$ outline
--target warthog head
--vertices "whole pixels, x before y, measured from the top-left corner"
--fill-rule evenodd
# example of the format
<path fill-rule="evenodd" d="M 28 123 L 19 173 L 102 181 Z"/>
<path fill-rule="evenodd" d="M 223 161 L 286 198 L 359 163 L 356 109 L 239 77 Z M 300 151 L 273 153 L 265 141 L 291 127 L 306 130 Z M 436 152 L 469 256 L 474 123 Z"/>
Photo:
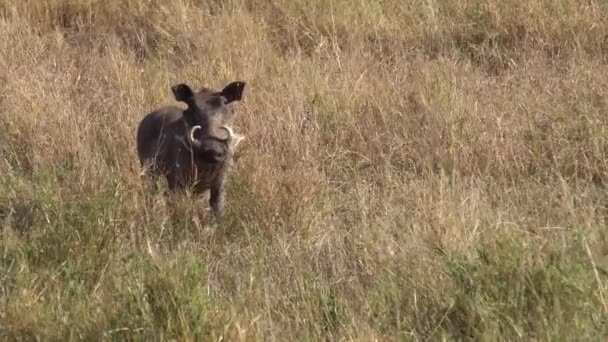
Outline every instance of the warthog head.
<path fill-rule="evenodd" d="M 222 213 L 224 198 L 224 184 L 234 149 L 244 137 L 233 132 L 228 124 L 234 115 L 228 105 L 242 99 L 245 83 L 240 81 L 230 83 L 218 91 L 207 88 L 195 92 L 186 84 L 178 84 L 171 87 L 175 99 L 186 104 L 186 109 L 170 106 L 163 107 L 148 114 L 142 119 L 137 131 L 137 150 L 144 175 L 153 178 L 164 175 L 167 180 L 169 189 L 173 191 L 191 189 L 196 195 L 210 189 L 210 204 L 216 216 Z"/>
<path fill-rule="evenodd" d="M 172 90 L 176 100 L 186 103 L 188 107 L 183 112 L 184 120 L 188 129 L 186 136 L 196 158 L 210 164 L 221 162 L 228 156 L 230 148 L 234 147 L 239 142 L 240 138 L 234 136 L 232 130 L 225 125 L 233 116 L 232 110 L 227 105 L 235 101 L 241 100 L 245 84 L 241 82 L 232 82 L 218 92 L 205 88 L 195 94 L 187 84 L 180 84 L 173 86 Z"/>

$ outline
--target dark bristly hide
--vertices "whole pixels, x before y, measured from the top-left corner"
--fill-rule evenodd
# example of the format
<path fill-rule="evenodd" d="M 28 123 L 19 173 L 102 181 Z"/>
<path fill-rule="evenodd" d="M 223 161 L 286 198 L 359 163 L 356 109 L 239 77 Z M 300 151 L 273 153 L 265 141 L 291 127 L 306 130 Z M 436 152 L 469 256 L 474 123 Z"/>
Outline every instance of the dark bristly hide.
<path fill-rule="evenodd" d="M 224 186 L 231 161 L 233 150 L 243 137 L 234 133 L 227 125 L 234 115 L 228 105 L 241 100 L 245 86 L 244 82 L 236 81 L 229 84 L 219 91 L 204 88 L 196 93 L 186 84 L 173 85 L 172 91 L 177 101 L 184 102 L 187 106 L 186 110 L 173 106 L 160 108 L 146 115 L 142 120 L 137 131 L 137 149 L 143 176 L 152 180 L 164 175 L 170 191 L 183 191 L 190 189 L 194 195 L 210 190 L 210 206 L 215 216 L 221 216 L 224 204 Z"/>

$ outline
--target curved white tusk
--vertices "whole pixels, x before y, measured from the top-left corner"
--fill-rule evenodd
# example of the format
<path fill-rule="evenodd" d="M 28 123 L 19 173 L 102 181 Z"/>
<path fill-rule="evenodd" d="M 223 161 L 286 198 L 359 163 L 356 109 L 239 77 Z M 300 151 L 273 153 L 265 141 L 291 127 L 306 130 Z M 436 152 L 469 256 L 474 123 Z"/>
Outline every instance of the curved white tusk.
<path fill-rule="evenodd" d="M 191 144 L 193 142 L 197 139 L 194 138 L 194 134 L 197 130 L 202 129 L 200 125 L 195 125 L 197 126 L 193 126 L 188 136 Z"/>
<path fill-rule="evenodd" d="M 225 130 L 227 132 L 228 136 L 226 140 L 224 141 L 229 144 L 232 140 L 234 136 L 234 134 L 231 128 L 227 126 L 220 126 L 220 128 Z"/>

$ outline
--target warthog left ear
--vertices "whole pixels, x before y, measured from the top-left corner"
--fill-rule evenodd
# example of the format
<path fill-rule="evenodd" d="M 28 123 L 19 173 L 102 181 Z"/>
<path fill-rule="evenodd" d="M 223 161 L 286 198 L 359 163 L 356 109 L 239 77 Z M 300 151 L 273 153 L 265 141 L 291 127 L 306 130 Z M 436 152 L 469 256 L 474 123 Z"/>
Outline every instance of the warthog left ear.
<path fill-rule="evenodd" d="M 185 102 L 188 99 L 193 96 L 193 92 L 189 86 L 185 84 L 179 84 L 172 86 L 171 89 L 177 101 Z"/>
<path fill-rule="evenodd" d="M 230 103 L 234 101 L 238 101 L 242 99 L 243 92 L 245 87 L 245 82 L 240 81 L 232 82 L 222 89 L 220 95 L 226 98 L 226 103 Z"/>

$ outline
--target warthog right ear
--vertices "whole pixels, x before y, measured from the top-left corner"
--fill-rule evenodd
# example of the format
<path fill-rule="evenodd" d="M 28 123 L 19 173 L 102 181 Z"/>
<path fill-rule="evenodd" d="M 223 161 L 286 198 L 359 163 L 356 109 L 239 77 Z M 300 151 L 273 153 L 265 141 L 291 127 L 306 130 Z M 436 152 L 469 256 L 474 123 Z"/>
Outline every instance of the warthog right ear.
<path fill-rule="evenodd" d="M 226 103 L 230 103 L 234 101 L 241 101 L 242 97 L 245 86 L 245 82 L 241 81 L 234 81 L 224 87 L 220 93 L 220 95 L 226 98 Z"/>
<path fill-rule="evenodd" d="M 171 89 L 177 101 L 186 102 L 187 100 L 193 96 L 193 92 L 189 86 L 185 84 L 179 84 L 172 86 Z"/>

